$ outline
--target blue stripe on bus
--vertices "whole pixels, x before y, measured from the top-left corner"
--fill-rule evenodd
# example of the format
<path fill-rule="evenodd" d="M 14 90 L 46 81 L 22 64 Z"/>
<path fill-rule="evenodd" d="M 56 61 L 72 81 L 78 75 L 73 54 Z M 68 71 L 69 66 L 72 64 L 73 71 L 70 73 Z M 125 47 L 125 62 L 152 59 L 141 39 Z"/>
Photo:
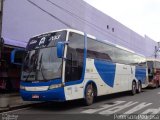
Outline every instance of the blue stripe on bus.
<path fill-rule="evenodd" d="M 138 79 L 136 80 L 140 80 L 143 84 L 145 82 L 146 78 L 146 68 L 138 66 L 136 66 L 135 77 Z"/>
<path fill-rule="evenodd" d="M 64 92 L 64 87 L 59 87 L 61 88 L 51 89 L 53 90 L 41 91 L 30 91 L 20 90 L 21 98 L 22 96 L 23 100 L 28 101 L 38 101 L 36 100 L 41 101 L 64 101 L 66 100 Z M 35 95 L 39 97 L 40 98 L 33 98 L 33 95 Z"/>
<path fill-rule="evenodd" d="M 36 100 L 41 101 L 65 101 L 64 88 L 65 87 L 61 87 L 59 88 L 53 89 L 45 91 L 30 91 L 20 90 L 21 98 L 22 96 L 23 100 L 30 101 L 38 101 Z M 24 82 L 22 80 L 20 84 L 23 86 L 30 87 L 46 86 L 55 85 L 53 84 L 58 84 L 62 83 L 62 80 L 60 79 L 55 79 L 53 80 L 52 80 L 44 82 L 36 82 L 38 81 L 30 82 Z M 33 100 L 32 95 L 38 95 L 39 97 L 39 99 L 34 99 Z"/>
<path fill-rule="evenodd" d="M 116 64 L 114 63 L 109 62 L 100 60 L 94 60 L 94 63 L 97 70 L 100 76 L 105 83 L 111 87 L 115 86 L 114 85 L 115 73 L 116 68 Z"/>

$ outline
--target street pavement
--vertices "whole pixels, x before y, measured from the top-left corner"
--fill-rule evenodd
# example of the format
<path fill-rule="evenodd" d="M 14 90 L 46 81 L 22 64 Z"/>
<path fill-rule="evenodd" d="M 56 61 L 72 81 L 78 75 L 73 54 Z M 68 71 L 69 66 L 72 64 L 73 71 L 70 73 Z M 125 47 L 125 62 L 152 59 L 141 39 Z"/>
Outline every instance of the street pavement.
<path fill-rule="evenodd" d="M 19 120 L 28 120 L 30 119 L 39 120 L 43 119 L 48 120 L 97 120 L 109 120 L 115 119 L 120 120 L 127 119 L 125 120 L 132 119 L 132 120 L 139 119 L 147 119 L 159 120 L 160 118 L 160 88 L 155 89 L 147 88 L 148 89 L 144 89 L 142 93 L 137 94 L 133 96 L 128 92 L 119 93 L 115 94 L 98 97 L 96 101 L 93 105 L 89 106 L 84 105 L 82 100 L 71 101 L 67 102 L 52 102 L 39 104 L 25 108 L 19 109 L 13 111 L 9 111 L 2 114 L 1 118 L 10 117 L 16 118 Z"/>

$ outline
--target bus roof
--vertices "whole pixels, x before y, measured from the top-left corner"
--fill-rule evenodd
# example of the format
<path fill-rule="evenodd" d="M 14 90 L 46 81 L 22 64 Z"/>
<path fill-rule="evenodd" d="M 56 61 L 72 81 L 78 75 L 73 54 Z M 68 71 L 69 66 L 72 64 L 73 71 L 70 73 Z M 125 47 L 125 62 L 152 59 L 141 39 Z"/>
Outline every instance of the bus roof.
<path fill-rule="evenodd" d="M 85 35 L 88 35 L 86 36 L 100 42 L 105 43 L 112 46 L 122 49 L 129 52 L 134 53 L 140 56 L 145 57 L 144 55 L 137 53 L 136 53 L 133 51 L 129 49 L 124 47 L 117 44 L 115 44 L 107 40 L 103 40 L 97 39 L 95 36 L 88 34 Z M 59 30 L 55 30 L 47 32 L 33 36 L 34 37 L 44 34 L 55 32 L 63 31 L 67 30 L 65 31 L 77 33 L 83 35 L 86 33 L 83 32 L 78 30 L 72 29 L 61 29 Z"/>
<path fill-rule="evenodd" d="M 160 60 L 155 58 L 147 58 L 146 61 L 153 61 L 160 62 Z"/>

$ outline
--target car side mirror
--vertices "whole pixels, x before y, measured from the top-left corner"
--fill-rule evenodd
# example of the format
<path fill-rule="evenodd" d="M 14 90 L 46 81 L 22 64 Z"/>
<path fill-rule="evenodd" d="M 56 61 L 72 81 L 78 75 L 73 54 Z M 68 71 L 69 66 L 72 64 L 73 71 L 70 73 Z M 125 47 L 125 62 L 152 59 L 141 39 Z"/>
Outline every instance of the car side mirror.
<path fill-rule="evenodd" d="M 10 56 L 10 60 L 12 64 L 21 65 L 23 64 L 23 59 L 26 54 L 26 51 L 23 49 L 15 49 L 13 50 L 12 51 Z"/>

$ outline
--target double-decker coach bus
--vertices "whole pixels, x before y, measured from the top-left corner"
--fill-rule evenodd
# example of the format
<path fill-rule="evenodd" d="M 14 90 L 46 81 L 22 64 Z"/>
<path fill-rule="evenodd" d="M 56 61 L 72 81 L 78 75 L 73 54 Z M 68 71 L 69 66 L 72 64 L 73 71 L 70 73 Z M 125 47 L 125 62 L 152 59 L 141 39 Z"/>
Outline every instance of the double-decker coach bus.
<path fill-rule="evenodd" d="M 147 63 L 148 71 L 149 84 L 148 87 L 151 87 L 158 88 L 160 84 L 160 61 L 156 59 L 147 59 Z"/>
<path fill-rule="evenodd" d="M 109 43 L 101 41 L 96 40 L 96 38 L 92 36 L 76 30 L 68 29 L 41 34 L 30 39 L 26 48 L 27 53 L 25 57 L 22 69 L 21 81 L 20 86 L 20 93 L 24 101 L 65 101 L 79 99 L 84 99 L 87 105 L 91 105 L 94 101 L 95 97 L 124 91 L 130 91 L 133 95 L 141 92 L 142 88 L 147 86 L 147 78 L 148 74 L 144 57 L 136 54 L 133 52 L 116 45 Z"/>

